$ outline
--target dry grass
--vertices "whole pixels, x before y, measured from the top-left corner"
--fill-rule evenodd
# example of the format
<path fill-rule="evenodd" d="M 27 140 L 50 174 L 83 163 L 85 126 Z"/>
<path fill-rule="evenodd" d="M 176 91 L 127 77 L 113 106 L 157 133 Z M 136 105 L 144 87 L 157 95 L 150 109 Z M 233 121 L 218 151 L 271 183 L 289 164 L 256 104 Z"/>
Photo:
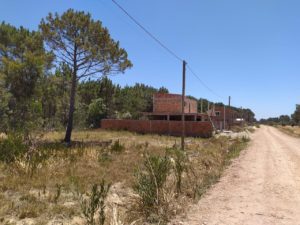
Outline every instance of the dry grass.
<path fill-rule="evenodd" d="M 277 126 L 278 129 L 287 134 L 291 135 L 295 137 L 300 137 L 300 126 Z"/>
<path fill-rule="evenodd" d="M 89 191 L 92 185 L 98 183 L 103 179 L 113 184 L 108 201 L 108 215 L 112 214 L 113 208 L 117 205 L 124 209 L 119 211 L 120 217 L 125 218 L 125 213 L 128 221 L 137 220 L 134 213 L 126 212 L 130 207 L 130 200 L 133 195 L 132 188 L 134 181 L 134 173 L 137 167 L 141 165 L 144 160 L 145 152 L 156 155 L 164 155 L 166 148 L 172 148 L 180 145 L 180 138 L 155 135 L 140 135 L 123 131 L 86 130 L 88 131 L 74 131 L 73 138 L 76 144 L 69 149 L 60 142 L 63 138 L 64 132 L 53 132 L 44 134 L 39 149 L 47 156 L 37 163 L 37 168 L 31 177 L 24 166 L 16 163 L 11 165 L 0 164 L 0 224 L 17 224 L 28 220 L 37 224 L 50 224 L 60 221 L 66 224 L 84 224 L 78 199 L 81 194 Z M 189 161 L 189 173 L 184 174 L 183 185 L 183 196 L 173 203 L 173 215 L 182 212 L 185 205 L 198 196 L 202 195 L 208 187 L 218 179 L 229 157 L 228 150 L 238 142 L 224 137 L 207 139 L 195 138 L 188 138 L 186 150 Z M 118 152 L 112 146 L 117 141 L 125 147 Z M 109 216 L 106 222 L 110 222 Z"/>

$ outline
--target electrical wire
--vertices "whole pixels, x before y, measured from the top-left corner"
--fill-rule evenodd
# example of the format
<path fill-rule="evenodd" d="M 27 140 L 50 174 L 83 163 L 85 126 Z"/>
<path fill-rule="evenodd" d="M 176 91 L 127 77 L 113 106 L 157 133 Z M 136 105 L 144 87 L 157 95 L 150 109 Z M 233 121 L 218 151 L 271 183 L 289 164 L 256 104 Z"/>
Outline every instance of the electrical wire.
<path fill-rule="evenodd" d="M 221 99 L 224 100 L 224 98 L 209 87 L 197 74 L 193 71 L 191 67 L 187 64 L 187 67 L 188 69 L 192 74 L 193 75 L 199 80 L 202 85 L 203 86 L 209 91 L 216 96 Z"/>
<path fill-rule="evenodd" d="M 132 16 L 131 17 L 130 13 L 125 10 L 116 0 L 112 0 L 113 3 L 122 11 L 139 27 L 150 37 L 158 44 L 170 54 L 175 58 L 181 62 L 185 61 L 180 57 L 173 51 L 164 44 L 149 31 L 139 22 Z M 206 89 L 219 98 L 223 100 L 226 98 L 224 98 L 213 90 L 196 74 L 188 64 L 187 63 L 187 67 L 190 72 L 195 76 Z"/>
<path fill-rule="evenodd" d="M 183 61 L 183 59 L 181 58 L 173 51 L 164 44 L 149 31 L 140 23 L 132 16 L 118 3 L 114 0 L 111 1 L 126 14 L 134 23 L 138 26 L 147 34 L 156 42 L 163 48 L 179 61 Z"/>

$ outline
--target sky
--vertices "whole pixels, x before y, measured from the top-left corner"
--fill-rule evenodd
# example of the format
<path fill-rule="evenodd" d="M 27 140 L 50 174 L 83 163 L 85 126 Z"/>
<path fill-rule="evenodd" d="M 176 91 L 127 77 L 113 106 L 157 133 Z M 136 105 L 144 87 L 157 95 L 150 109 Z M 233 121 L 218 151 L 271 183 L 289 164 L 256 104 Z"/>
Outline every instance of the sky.
<path fill-rule="evenodd" d="M 212 101 L 227 103 L 230 95 L 232 104 L 237 107 L 250 108 L 254 111 L 258 119 L 294 113 L 295 105 L 300 102 L 300 1 L 296 0 L 165 0 L 116 0 L 123 7 L 156 37 L 181 58 L 186 60 L 188 64 L 209 89 L 202 85 L 200 81 L 188 69 L 186 75 L 186 94 L 199 98 L 206 98 Z M 94 19 L 101 20 L 104 26 L 108 28 L 112 37 L 120 42 L 121 47 L 125 48 L 134 67 L 124 73 L 110 78 L 122 86 L 143 83 L 158 88 L 162 86 L 167 87 L 171 93 L 181 93 L 182 83 L 182 63 L 176 59 L 162 48 L 138 27 L 110 0 L 0 0 L 0 20 L 16 26 L 23 26 L 32 30 L 37 30 L 41 19 L 47 16 L 49 12 L 55 12 L 62 13 L 70 8 L 90 12 Z"/>

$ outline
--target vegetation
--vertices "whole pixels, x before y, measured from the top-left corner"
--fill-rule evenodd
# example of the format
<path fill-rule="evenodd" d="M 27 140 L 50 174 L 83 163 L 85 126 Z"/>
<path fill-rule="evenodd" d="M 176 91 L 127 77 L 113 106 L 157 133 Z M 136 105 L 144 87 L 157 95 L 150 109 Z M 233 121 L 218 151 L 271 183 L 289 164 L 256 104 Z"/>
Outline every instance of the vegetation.
<path fill-rule="evenodd" d="M 49 132 L 44 134 L 34 146 L 38 156 L 31 157 L 36 169 L 29 171 L 27 165 L 28 157 L 16 157 L 19 159 L 12 162 L 0 161 L 0 217 L 5 221 L 17 221 L 30 218 L 41 224 L 59 219 L 62 223 L 68 223 L 75 219 L 80 223 L 84 223 L 88 220 L 95 219 L 94 223 L 99 223 L 99 218 L 105 218 L 105 224 L 109 224 L 113 220 L 114 210 L 117 206 L 119 220 L 126 224 L 138 221 L 134 224 L 143 224 L 143 222 L 155 222 L 160 221 L 162 225 L 171 218 L 184 211 L 187 205 L 202 195 L 208 187 L 218 180 L 222 171 L 232 157 L 236 157 L 240 150 L 244 148 L 248 140 L 240 139 L 231 140 L 225 137 L 207 139 L 195 138 L 189 138 L 184 155 L 177 147 L 181 138 L 155 135 L 140 135 L 122 131 L 117 132 L 97 130 L 73 132 L 73 145 L 69 148 L 59 141 L 64 137 L 64 132 Z M 122 151 L 115 151 L 116 147 L 112 146 L 122 146 Z M 101 189 L 102 179 L 106 180 L 105 185 Z M 1 139 L 0 143 L 5 143 L 5 139 Z M 113 184 L 109 189 L 107 183 Z M 100 184 L 95 188 L 95 184 Z"/>
<path fill-rule="evenodd" d="M 300 106 L 298 103 L 296 106 L 295 112 L 291 115 L 292 121 L 296 124 L 300 125 Z"/>
<path fill-rule="evenodd" d="M 136 173 L 136 182 L 134 188 L 140 197 L 139 206 L 141 210 L 145 213 L 146 218 L 152 222 L 159 223 L 159 220 L 164 218 L 168 214 L 167 209 L 167 204 L 165 196 L 164 190 L 169 173 L 170 169 L 170 159 L 166 156 L 152 156 L 146 155 L 145 160 L 143 166 L 143 170 L 141 167 Z"/>
<path fill-rule="evenodd" d="M 142 84 L 122 87 L 113 83 L 108 77 L 110 74 L 121 73 L 132 66 L 125 50 L 120 47 L 119 43 L 111 38 L 107 28 L 103 27 L 101 22 L 93 20 L 90 14 L 70 9 L 60 15 L 51 13 L 41 21 L 38 31 L 31 31 L 22 27 L 18 28 L 3 22 L 0 26 L 0 189 L 0 223 L 13 224 L 25 220 L 32 220 L 35 224 L 56 223 L 58 219 L 63 224 L 72 223 L 107 224 L 121 220 L 129 224 L 157 223 L 164 224 L 173 216 L 183 211 L 185 206 L 204 193 L 207 188 L 216 181 L 231 158 L 236 157 L 247 141 L 243 139 L 231 139 L 223 137 L 207 139 L 191 138 L 184 153 L 178 149 L 179 138 L 166 136 L 150 135 L 139 135 L 127 132 L 117 132 L 88 129 L 99 127 L 101 118 L 128 118 L 137 119 L 143 117 L 142 112 L 153 111 L 152 99 L 153 93 L 169 93 L 165 87 L 156 88 Z M 204 103 L 203 111 L 208 106 Z"/>
<path fill-rule="evenodd" d="M 114 41 L 111 37 L 107 29 L 103 27 L 100 21 L 94 21 L 89 14 L 88 14 L 70 9 L 61 15 L 56 14 L 52 16 L 51 12 L 46 18 L 41 20 L 40 29 L 43 37 L 46 43 L 54 53 L 58 61 L 69 66 L 72 72 L 71 75 L 71 84 L 69 110 L 66 134 L 64 141 L 70 144 L 73 125 L 73 116 L 75 108 L 75 99 L 78 80 L 93 76 L 101 76 L 113 73 L 123 72 L 132 66 L 131 62 L 127 58 L 127 52 L 123 49 L 119 47 L 119 43 Z"/>
<path fill-rule="evenodd" d="M 287 115 L 282 115 L 278 117 L 273 117 L 266 119 L 261 119 L 260 122 L 262 124 L 273 125 L 290 126 L 300 125 L 300 105 L 296 105 L 296 108 L 294 112 L 291 116 Z"/>
<path fill-rule="evenodd" d="M 295 137 L 300 137 L 300 127 L 298 126 L 277 126 L 278 129 L 287 134 Z"/>
<path fill-rule="evenodd" d="M 0 161 L 9 164 L 11 164 L 17 161 L 22 159 L 28 151 L 28 147 L 23 141 L 22 137 L 18 135 L 9 135 L 9 136 L 0 142 Z"/>
<path fill-rule="evenodd" d="M 75 11 L 71 9 L 61 15 L 54 15 L 50 14 L 41 22 L 39 31 L 30 31 L 22 27 L 18 28 L 3 22 L 0 25 L 0 95 L 1 99 L 0 106 L 0 132 L 8 133 L 17 131 L 26 135 L 37 130 L 60 130 L 67 126 L 65 141 L 71 137 L 71 128 L 99 127 L 101 118 L 139 118 L 143 112 L 152 110 L 152 95 L 157 92 L 169 92 L 166 88 L 162 87 L 158 89 L 142 84 L 137 84 L 132 87 L 128 86 L 122 87 L 114 84 L 107 76 L 113 73 L 123 72 L 132 66 L 131 62 L 127 59 L 127 54 L 125 50 L 119 47 L 119 43 L 113 40 L 110 36 L 107 28 L 103 27 L 100 21 L 94 21 L 89 14 Z M 76 52 L 71 51 L 76 47 Z"/>
<path fill-rule="evenodd" d="M 99 210 L 99 215 L 98 222 L 97 224 L 102 225 L 104 225 L 105 219 L 106 219 L 104 209 L 105 211 L 105 201 L 107 197 L 110 186 L 110 184 L 106 185 L 104 180 L 103 179 L 99 186 L 99 188 L 97 184 L 93 184 L 91 193 L 89 195 L 89 199 L 85 199 L 81 200 L 81 206 L 83 214 L 86 219 L 88 225 L 96 225 L 95 219 L 95 215 L 98 210 Z"/>

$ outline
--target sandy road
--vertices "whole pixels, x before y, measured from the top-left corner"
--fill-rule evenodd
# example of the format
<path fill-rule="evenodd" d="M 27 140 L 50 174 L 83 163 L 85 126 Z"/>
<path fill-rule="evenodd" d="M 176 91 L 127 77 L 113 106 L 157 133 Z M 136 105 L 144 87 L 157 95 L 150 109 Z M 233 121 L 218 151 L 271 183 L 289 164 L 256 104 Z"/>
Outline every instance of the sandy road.
<path fill-rule="evenodd" d="M 279 225 L 283 224 L 296 225 L 300 225 L 300 139 L 294 138 L 282 133 L 276 129 L 271 127 L 263 126 L 252 135 L 252 141 L 247 150 L 243 151 L 239 158 L 234 161 L 232 165 L 225 172 L 219 183 L 212 187 L 208 193 L 200 200 L 198 204 L 191 207 L 184 218 L 178 218 L 170 224 L 199 225 L 205 224 L 210 225 L 244 225 L 248 224 L 255 225 Z"/>

